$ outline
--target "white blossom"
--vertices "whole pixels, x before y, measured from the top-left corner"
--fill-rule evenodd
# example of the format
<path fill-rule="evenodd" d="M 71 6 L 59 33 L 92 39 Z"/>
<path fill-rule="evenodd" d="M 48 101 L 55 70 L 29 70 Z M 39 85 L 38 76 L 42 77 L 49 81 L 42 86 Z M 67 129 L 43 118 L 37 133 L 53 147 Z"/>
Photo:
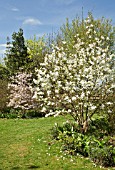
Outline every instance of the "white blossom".
<path fill-rule="evenodd" d="M 61 113 L 69 113 L 76 116 L 79 119 L 81 115 L 81 112 L 84 116 L 87 109 L 89 116 L 94 114 L 93 113 L 100 110 L 104 110 L 108 107 L 107 111 L 111 105 L 109 101 L 108 102 L 104 101 L 103 97 L 107 98 L 112 95 L 114 86 L 113 83 L 114 78 L 112 68 L 111 70 L 110 64 L 115 56 L 110 50 L 109 43 L 105 41 L 109 39 L 109 35 L 100 35 L 95 28 L 95 23 L 92 22 L 90 17 L 85 20 L 85 33 L 84 31 L 85 38 L 80 34 L 73 35 L 75 40 L 71 50 L 69 48 L 68 41 L 64 40 L 62 43 L 62 47 L 53 45 L 51 54 L 47 54 L 44 59 L 45 66 L 44 64 L 38 71 L 37 80 L 34 80 L 35 84 L 39 87 L 37 91 L 37 99 L 41 98 L 40 97 L 39 90 L 40 90 L 44 93 L 44 97 L 42 97 L 43 106 L 46 107 L 47 105 L 47 112 L 48 112 L 47 116 L 55 115 L 59 115 Z M 100 100 L 102 100 L 102 105 L 100 105 Z"/>

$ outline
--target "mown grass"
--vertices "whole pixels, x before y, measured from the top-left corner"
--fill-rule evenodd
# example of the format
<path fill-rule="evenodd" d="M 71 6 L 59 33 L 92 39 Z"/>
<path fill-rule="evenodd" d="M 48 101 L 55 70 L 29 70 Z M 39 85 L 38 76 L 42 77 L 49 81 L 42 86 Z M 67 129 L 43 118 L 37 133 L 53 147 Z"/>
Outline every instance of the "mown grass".
<path fill-rule="evenodd" d="M 55 123 L 61 123 L 68 119 L 65 117 L 60 116 L 55 118 L 53 117 L 46 118 L 32 119 L 0 119 L 0 170 L 19 170 L 17 169 L 24 170 L 34 169 L 45 170 L 99 170 L 100 168 L 99 166 L 95 166 L 89 159 L 83 158 L 79 156 L 73 156 L 67 155 L 64 153 L 60 151 L 60 146 L 59 142 L 52 141 L 51 138 L 50 134 L 50 130 L 54 124 Z M 102 168 L 100 169 L 105 169 L 107 170 L 108 168 Z"/>

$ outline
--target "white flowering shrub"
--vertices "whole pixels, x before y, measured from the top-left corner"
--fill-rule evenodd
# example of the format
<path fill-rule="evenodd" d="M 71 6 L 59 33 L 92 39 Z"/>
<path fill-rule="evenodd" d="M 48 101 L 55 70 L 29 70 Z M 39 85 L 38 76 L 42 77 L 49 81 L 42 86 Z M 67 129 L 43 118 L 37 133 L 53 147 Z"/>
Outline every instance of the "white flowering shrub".
<path fill-rule="evenodd" d="M 52 46 L 52 53 L 45 56 L 44 63 L 41 63 L 41 68 L 36 71 L 38 77 L 34 82 L 37 87 L 34 96 L 38 101 L 41 111 L 45 112 L 46 116 L 53 115 L 55 116 L 65 112 L 70 113 L 79 124 L 86 130 L 88 126 L 88 121 L 94 114 L 99 112 L 102 110 L 108 112 L 108 113 L 113 112 L 112 108 L 113 104 L 113 100 L 108 96 L 113 96 L 114 83 L 114 72 L 111 66 L 111 62 L 113 64 L 113 60 L 115 56 L 111 44 L 111 34 L 107 29 L 102 32 L 102 27 L 104 28 L 104 24 L 98 21 L 96 22 L 90 14 L 78 27 L 77 33 L 72 37 L 71 42 L 65 41 L 67 40 L 63 41 L 61 46 Z M 83 30 L 79 29 L 83 25 Z M 73 45 L 70 47 L 70 43 Z"/>
<path fill-rule="evenodd" d="M 25 73 L 27 72 L 21 72 L 17 73 L 14 77 L 12 77 L 11 83 L 8 84 L 9 90 L 10 88 L 10 93 L 9 98 L 10 100 L 8 104 L 8 107 L 11 107 L 20 109 L 24 112 L 22 112 L 24 115 L 25 110 L 29 110 L 30 109 L 35 108 L 36 104 L 35 105 L 35 100 L 33 98 L 33 89 L 31 81 L 32 78 L 30 77 L 33 75 L 29 74 Z"/>

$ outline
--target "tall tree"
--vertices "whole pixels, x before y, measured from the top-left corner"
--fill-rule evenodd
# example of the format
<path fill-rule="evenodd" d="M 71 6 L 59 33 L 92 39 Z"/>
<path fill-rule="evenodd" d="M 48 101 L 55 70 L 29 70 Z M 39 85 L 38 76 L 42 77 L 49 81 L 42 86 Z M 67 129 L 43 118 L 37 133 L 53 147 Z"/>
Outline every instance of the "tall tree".
<path fill-rule="evenodd" d="M 110 63 L 113 63 L 113 59 L 115 58 L 114 49 L 114 31 L 113 27 L 109 22 L 104 19 L 100 20 L 95 20 L 90 13 L 87 18 L 81 21 L 77 19 L 73 21 L 71 25 L 67 22 L 65 26 L 62 31 L 63 37 L 62 45 L 58 44 L 56 47 L 55 44 L 52 48 L 52 53 L 46 55 L 44 59 L 44 63 L 41 63 L 41 67 L 37 71 L 37 79 L 34 81 L 36 85 L 36 90 L 34 96 L 38 101 L 39 105 L 39 110 L 47 114 L 46 116 L 54 115 L 56 116 L 61 113 L 70 113 L 78 124 L 79 124 L 83 133 L 87 132 L 92 116 L 96 114 L 106 114 L 113 119 L 115 115 L 114 108 L 114 96 L 115 87 L 114 83 L 115 71 L 112 67 Z"/>
<path fill-rule="evenodd" d="M 26 65 L 29 61 L 28 55 L 27 48 L 25 44 L 25 42 L 23 34 L 23 29 L 22 31 L 21 27 L 17 33 L 15 31 L 12 35 L 12 40 L 11 44 L 8 37 L 7 40 L 7 48 L 6 52 L 5 63 L 7 67 L 11 73 L 12 74 L 16 73 L 17 71 L 18 73 L 19 68 L 21 68 L 25 69 Z"/>

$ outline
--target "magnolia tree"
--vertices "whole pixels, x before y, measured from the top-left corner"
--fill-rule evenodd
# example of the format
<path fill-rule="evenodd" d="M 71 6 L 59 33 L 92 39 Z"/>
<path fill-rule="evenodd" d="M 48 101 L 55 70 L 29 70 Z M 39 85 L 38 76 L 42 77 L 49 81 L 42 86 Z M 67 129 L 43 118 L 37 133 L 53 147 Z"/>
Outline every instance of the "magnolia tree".
<path fill-rule="evenodd" d="M 31 79 L 31 74 L 27 74 L 26 72 L 20 72 L 18 73 L 14 76 L 12 77 L 11 81 L 12 82 L 8 84 L 9 90 L 10 88 L 10 93 L 9 98 L 10 100 L 8 104 L 8 107 L 11 107 L 20 109 L 24 112 L 21 113 L 24 114 L 26 110 L 33 109 L 31 108 L 35 108 L 36 104 L 35 105 L 35 100 L 33 98 L 33 90 L 31 81 L 32 77 Z"/>
<path fill-rule="evenodd" d="M 52 46 L 52 53 L 45 56 L 44 63 L 41 63 L 40 69 L 36 70 L 37 76 L 38 77 L 34 82 L 37 86 L 35 91 L 34 96 L 38 101 L 40 110 L 46 113 L 46 117 L 52 115 L 56 116 L 62 113 L 67 113 L 71 114 L 81 127 L 84 132 L 87 131 L 89 121 L 94 114 L 98 113 L 102 110 L 112 114 L 113 112 L 113 101 L 112 97 L 113 95 L 113 91 L 115 87 L 113 83 L 114 75 L 114 71 L 111 66 L 111 62 L 113 65 L 113 60 L 115 56 L 113 53 L 113 50 L 111 46 L 111 35 L 109 31 L 103 30 L 103 34 L 101 31 L 104 24 L 98 21 L 96 22 L 93 18 L 91 14 L 87 18 L 78 25 L 74 37 L 72 37 L 72 46 L 70 51 L 70 45 L 68 42 L 68 40 L 62 41 L 62 46 Z M 107 26 L 107 23 L 104 25 Z"/>

